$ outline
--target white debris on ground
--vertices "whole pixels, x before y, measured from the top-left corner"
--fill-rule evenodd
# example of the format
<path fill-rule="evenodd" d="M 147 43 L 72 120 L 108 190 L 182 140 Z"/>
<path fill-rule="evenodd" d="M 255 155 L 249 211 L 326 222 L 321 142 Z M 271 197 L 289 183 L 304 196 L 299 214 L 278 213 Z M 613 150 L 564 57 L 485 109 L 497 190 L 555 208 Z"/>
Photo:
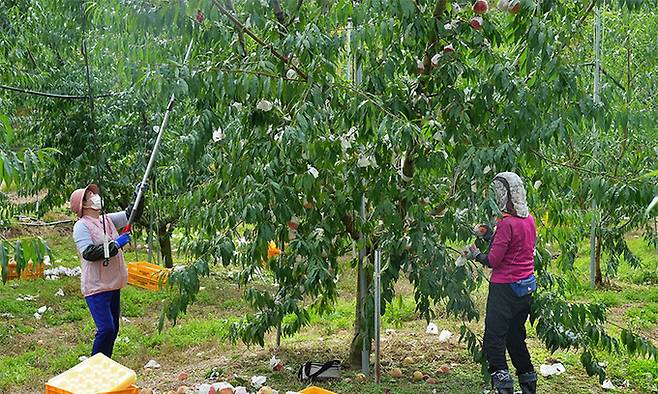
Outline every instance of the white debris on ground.
<path fill-rule="evenodd" d="M 157 362 L 154 360 L 152 359 L 147 362 L 148 363 L 144 366 L 145 370 L 146 368 L 151 369 L 157 369 L 161 368 L 161 365 Z"/>
<path fill-rule="evenodd" d="M 265 384 L 266 380 L 266 377 L 264 376 L 253 376 L 251 379 L 251 385 L 256 389 L 258 389 Z"/>
<path fill-rule="evenodd" d="M 554 364 L 542 364 L 540 367 L 540 372 L 543 377 L 547 377 L 564 373 L 566 370 L 562 363 L 556 363 Z"/>
<path fill-rule="evenodd" d="M 34 317 L 38 320 L 40 320 L 44 314 L 45 314 L 48 309 L 48 307 L 46 306 L 42 306 L 34 313 Z"/>
<path fill-rule="evenodd" d="M 36 298 L 36 296 L 28 295 L 18 295 L 20 296 L 16 298 L 16 301 L 22 302 L 25 301 L 34 301 Z"/>
<path fill-rule="evenodd" d="M 439 335 L 439 342 L 447 342 L 453 335 L 450 331 L 446 330 L 442 330 L 440 334 Z"/>
<path fill-rule="evenodd" d="M 605 390 L 613 390 L 616 388 L 610 379 L 607 379 L 603 382 L 602 387 Z"/>
<path fill-rule="evenodd" d="M 205 383 L 200 385 L 196 388 L 196 394 L 202 394 L 219 393 L 228 392 L 235 393 L 238 387 L 234 388 L 229 382 L 220 382 L 218 383 L 209 384 Z"/>
<path fill-rule="evenodd" d="M 56 296 L 63 297 L 65 296 L 64 292 L 62 288 L 59 288 L 57 292 L 55 294 Z"/>
<path fill-rule="evenodd" d="M 275 356 L 273 355 L 269 363 L 270 369 L 273 371 L 278 371 L 282 370 L 284 366 L 282 361 Z"/>
<path fill-rule="evenodd" d="M 203 383 L 198 386 L 196 390 L 196 394 L 209 394 L 210 390 L 212 386 L 211 385 L 207 383 Z"/>
<path fill-rule="evenodd" d="M 10 319 L 14 319 L 14 315 L 10 313 L 2 313 L 1 312 L 0 317 Z"/>
<path fill-rule="evenodd" d="M 221 381 L 223 382 L 194 384 L 190 386 L 180 386 L 176 392 L 195 394 L 229 394 L 227 393 L 236 394 L 276 394 L 283 393 L 269 386 L 263 385 L 253 391 L 248 390 L 245 386 L 236 386 L 236 387 L 225 381 Z M 284 394 L 301 394 L 296 391 L 288 391 Z M 258 381 L 265 379 L 263 376 L 255 376 L 252 378 L 263 378 Z M 159 391 L 153 390 L 152 391 L 148 391 L 148 393 L 159 393 Z"/>
<path fill-rule="evenodd" d="M 61 277 L 77 277 L 81 275 L 81 268 L 79 267 L 70 268 L 62 266 L 44 270 L 44 276 L 46 280 L 57 280 Z"/>
<path fill-rule="evenodd" d="M 130 320 L 124 316 L 122 316 L 121 319 L 124 323 L 131 323 L 131 320 Z"/>
<path fill-rule="evenodd" d="M 88 359 L 88 357 L 83 355 L 84 356 L 81 356 L 77 359 L 81 362 L 82 362 Z"/>
<path fill-rule="evenodd" d="M 429 323 L 426 329 L 426 333 L 429 334 L 438 335 L 439 333 L 439 331 L 437 325 L 434 323 Z"/>

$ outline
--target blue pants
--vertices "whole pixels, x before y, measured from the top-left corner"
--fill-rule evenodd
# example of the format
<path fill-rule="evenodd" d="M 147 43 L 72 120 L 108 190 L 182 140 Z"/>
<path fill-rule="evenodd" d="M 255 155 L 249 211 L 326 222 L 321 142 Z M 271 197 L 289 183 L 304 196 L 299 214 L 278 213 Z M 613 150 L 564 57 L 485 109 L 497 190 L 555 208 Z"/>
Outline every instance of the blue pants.
<path fill-rule="evenodd" d="M 120 308 L 120 290 L 115 290 L 96 294 L 86 297 L 85 299 L 97 328 L 92 350 L 92 356 L 98 353 L 102 353 L 111 359 L 114 343 L 118 335 L 119 330 Z"/>

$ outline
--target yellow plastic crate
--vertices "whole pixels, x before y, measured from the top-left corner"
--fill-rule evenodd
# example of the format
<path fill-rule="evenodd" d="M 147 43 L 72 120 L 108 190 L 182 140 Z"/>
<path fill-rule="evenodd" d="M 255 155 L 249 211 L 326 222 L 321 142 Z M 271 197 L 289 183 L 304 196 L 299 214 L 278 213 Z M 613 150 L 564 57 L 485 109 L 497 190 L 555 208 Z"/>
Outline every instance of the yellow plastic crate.
<path fill-rule="evenodd" d="M 314 386 L 310 386 L 300 391 L 300 393 L 309 394 L 337 394 L 337 393 L 318 387 Z"/>
<path fill-rule="evenodd" d="M 122 365 L 100 353 L 98 353 L 93 356 L 83 361 L 64 372 L 50 379 L 46 383 L 46 394 L 99 394 L 103 393 L 122 394 L 128 394 L 139 393 L 139 389 L 135 385 L 136 379 L 136 375 L 135 371 Z"/>
<path fill-rule="evenodd" d="M 133 385 L 129 387 L 109 392 L 102 392 L 96 393 L 99 394 L 140 394 L 140 387 Z M 46 389 L 45 394 L 74 394 L 74 393 L 61 389 L 46 384 Z"/>
<path fill-rule="evenodd" d="M 21 272 L 20 279 L 24 280 L 35 279 L 39 279 L 44 277 L 44 270 L 45 266 L 43 263 L 37 264 L 33 267 L 32 261 L 29 261 L 25 268 Z M 18 279 L 17 270 L 16 271 L 17 263 L 13 260 L 8 263 L 8 280 Z"/>
<path fill-rule="evenodd" d="M 169 270 L 160 266 L 142 261 L 129 263 L 127 264 L 128 272 L 128 283 L 135 286 L 155 291 L 159 290 L 165 286 L 168 280 Z"/>

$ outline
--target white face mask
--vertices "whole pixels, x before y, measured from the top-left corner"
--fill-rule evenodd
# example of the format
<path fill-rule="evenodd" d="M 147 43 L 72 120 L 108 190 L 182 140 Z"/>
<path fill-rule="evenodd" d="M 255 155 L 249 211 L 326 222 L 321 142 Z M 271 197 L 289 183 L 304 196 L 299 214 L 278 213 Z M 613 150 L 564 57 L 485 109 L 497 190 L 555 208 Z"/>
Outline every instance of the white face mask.
<path fill-rule="evenodd" d="M 99 195 L 95 194 L 90 198 L 91 203 L 90 208 L 94 210 L 100 211 L 102 207 L 102 199 Z"/>

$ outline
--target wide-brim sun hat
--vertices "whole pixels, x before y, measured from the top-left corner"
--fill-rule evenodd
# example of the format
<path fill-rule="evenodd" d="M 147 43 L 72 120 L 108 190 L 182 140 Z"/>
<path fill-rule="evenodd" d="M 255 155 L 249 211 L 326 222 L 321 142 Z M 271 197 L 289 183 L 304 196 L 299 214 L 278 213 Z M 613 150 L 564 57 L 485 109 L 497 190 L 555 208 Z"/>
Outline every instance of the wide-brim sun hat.
<path fill-rule="evenodd" d="M 99 192 L 98 186 L 94 184 L 89 184 L 84 188 L 75 190 L 70 197 L 70 205 L 69 207 L 72 212 L 76 213 L 78 217 L 82 217 L 83 203 L 84 197 L 87 191 L 91 191 L 96 194 L 100 193 Z"/>

